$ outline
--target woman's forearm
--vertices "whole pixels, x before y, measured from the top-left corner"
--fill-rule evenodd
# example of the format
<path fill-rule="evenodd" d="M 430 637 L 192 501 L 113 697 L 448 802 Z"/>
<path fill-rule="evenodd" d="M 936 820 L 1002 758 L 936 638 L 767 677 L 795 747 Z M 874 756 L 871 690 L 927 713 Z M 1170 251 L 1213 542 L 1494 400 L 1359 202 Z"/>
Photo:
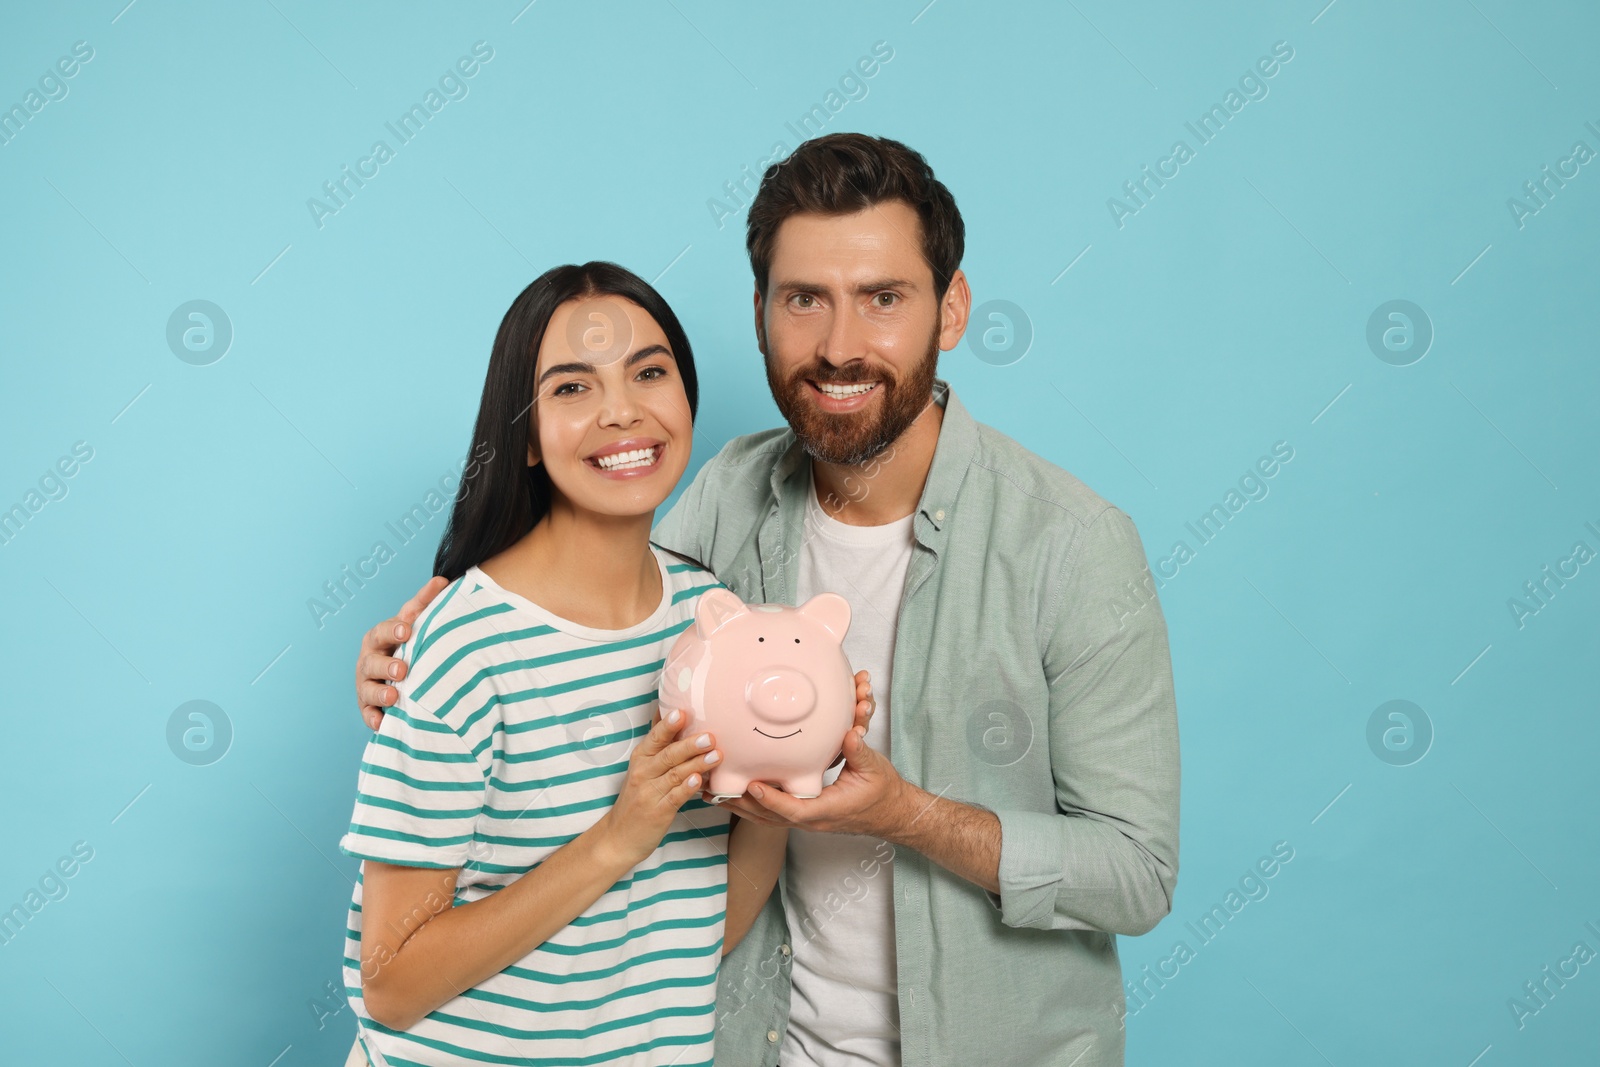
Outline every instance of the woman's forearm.
<path fill-rule="evenodd" d="M 748 932 L 773 890 L 785 862 L 788 831 L 787 827 L 771 827 L 735 816 L 729 838 L 726 916 L 724 931 L 723 955 L 730 953 Z"/>
<path fill-rule="evenodd" d="M 387 1027 L 403 1031 L 456 996 L 518 962 L 584 912 L 634 866 L 633 861 L 613 846 L 605 817 L 509 885 L 483 899 L 451 908 L 453 891 L 426 894 L 431 916 L 384 906 L 384 879 L 411 878 L 442 873 L 393 868 L 369 873 L 365 881 L 364 908 L 362 978 L 363 995 L 369 1015 Z"/>

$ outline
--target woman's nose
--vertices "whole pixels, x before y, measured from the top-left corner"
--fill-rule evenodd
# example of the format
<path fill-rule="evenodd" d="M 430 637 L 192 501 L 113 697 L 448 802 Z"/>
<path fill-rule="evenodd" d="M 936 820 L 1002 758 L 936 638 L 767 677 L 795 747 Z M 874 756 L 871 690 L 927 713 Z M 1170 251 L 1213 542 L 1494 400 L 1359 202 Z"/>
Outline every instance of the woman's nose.
<path fill-rule="evenodd" d="M 619 391 L 608 390 L 605 395 L 599 415 L 600 421 L 603 425 L 625 427 L 636 425 L 642 418 L 642 407 L 626 388 Z"/>

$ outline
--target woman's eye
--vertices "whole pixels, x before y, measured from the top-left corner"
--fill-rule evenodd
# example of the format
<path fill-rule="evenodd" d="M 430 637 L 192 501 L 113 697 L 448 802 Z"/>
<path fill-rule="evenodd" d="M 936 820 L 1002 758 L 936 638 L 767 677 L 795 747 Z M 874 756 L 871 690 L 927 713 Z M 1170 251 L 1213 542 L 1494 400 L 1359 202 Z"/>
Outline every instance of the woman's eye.
<path fill-rule="evenodd" d="M 656 380 L 668 376 L 665 368 L 658 366 L 649 366 L 640 371 L 639 377 L 648 380 Z"/>
<path fill-rule="evenodd" d="M 582 388 L 581 384 L 575 381 L 569 381 L 557 386 L 552 392 L 552 396 L 565 396 L 576 395 L 576 391 Z"/>

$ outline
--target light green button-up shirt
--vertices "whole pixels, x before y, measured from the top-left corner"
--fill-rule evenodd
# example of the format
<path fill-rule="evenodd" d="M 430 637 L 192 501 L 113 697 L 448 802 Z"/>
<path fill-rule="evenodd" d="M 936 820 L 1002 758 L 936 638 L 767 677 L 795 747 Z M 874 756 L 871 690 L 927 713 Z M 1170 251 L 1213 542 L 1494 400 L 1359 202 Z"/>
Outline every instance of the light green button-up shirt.
<path fill-rule="evenodd" d="M 941 379 L 934 393 L 945 412 L 932 465 L 913 522 L 914 544 L 899 615 L 892 676 L 890 757 L 904 779 L 943 797 L 991 809 L 1001 822 L 1000 894 L 994 894 L 897 845 L 892 863 L 902 1063 L 907 1067 L 1110 1067 L 1124 1062 L 1124 997 L 1115 934 L 1144 934 L 1169 912 L 1178 870 L 1179 758 L 1175 702 L 1165 624 L 1133 521 L 1077 479 L 973 418 Z M 653 533 L 657 544 L 700 560 L 746 601 L 794 603 L 807 484 L 806 455 L 786 428 L 736 438 L 708 461 Z M 792 952 L 780 893 L 775 890 L 749 934 L 724 960 L 718 981 L 717 1067 L 775 1067 L 788 1017 Z"/>

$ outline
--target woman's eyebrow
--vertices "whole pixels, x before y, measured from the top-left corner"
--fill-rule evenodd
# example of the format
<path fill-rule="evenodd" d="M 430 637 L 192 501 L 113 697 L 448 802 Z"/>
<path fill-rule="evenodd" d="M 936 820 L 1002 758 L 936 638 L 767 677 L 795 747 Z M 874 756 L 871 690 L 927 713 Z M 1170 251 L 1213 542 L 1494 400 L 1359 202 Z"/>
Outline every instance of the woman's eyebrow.
<path fill-rule="evenodd" d="M 542 384 L 550 376 L 563 373 L 591 373 L 596 369 L 594 364 L 580 361 L 559 364 L 547 368 L 540 376 L 536 384 Z M 629 366 L 655 355 L 666 355 L 671 357 L 672 353 L 665 345 L 653 344 L 637 350 L 629 356 L 624 365 Z"/>

